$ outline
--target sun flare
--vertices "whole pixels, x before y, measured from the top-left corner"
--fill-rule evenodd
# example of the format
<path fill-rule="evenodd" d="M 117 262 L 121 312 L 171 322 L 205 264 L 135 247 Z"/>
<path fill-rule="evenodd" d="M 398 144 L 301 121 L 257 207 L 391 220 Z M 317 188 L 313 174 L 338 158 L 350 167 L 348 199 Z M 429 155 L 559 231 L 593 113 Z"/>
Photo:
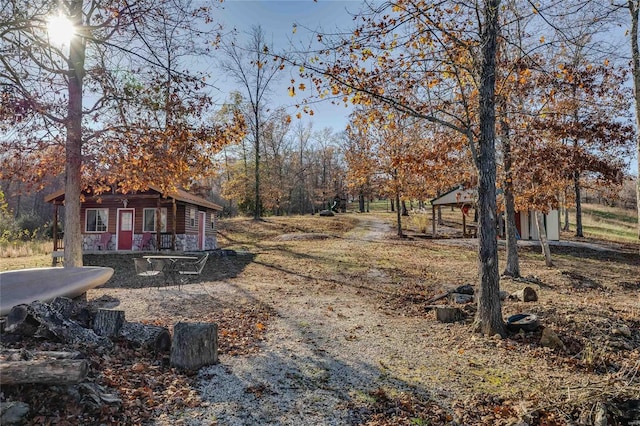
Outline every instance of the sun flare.
<path fill-rule="evenodd" d="M 47 27 L 48 33 L 51 41 L 56 44 L 64 45 L 69 43 L 75 34 L 75 29 L 73 25 L 70 20 L 66 17 L 64 15 L 60 14 L 49 19 Z"/>

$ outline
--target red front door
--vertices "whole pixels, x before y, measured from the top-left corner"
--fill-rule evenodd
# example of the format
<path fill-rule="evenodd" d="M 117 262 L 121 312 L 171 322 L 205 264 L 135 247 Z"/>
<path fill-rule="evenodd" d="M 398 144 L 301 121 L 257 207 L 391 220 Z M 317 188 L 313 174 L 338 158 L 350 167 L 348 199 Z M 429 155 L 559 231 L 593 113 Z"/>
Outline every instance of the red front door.
<path fill-rule="evenodd" d="M 118 209 L 117 248 L 119 250 L 132 250 L 133 245 L 134 223 L 134 209 Z"/>
<path fill-rule="evenodd" d="M 199 212 L 198 231 L 198 247 L 199 251 L 204 249 L 205 231 L 205 223 L 206 213 L 204 212 Z"/>

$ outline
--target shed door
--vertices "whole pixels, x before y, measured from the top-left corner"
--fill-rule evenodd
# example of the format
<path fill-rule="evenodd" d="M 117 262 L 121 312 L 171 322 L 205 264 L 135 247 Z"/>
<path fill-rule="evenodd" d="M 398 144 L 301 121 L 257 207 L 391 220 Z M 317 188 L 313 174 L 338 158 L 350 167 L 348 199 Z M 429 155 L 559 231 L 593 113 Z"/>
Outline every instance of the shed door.
<path fill-rule="evenodd" d="M 134 209 L 118 209 L 118 217 L 117 240 L 117 250 L 132 250 L 133 244 L 133 237 L 134 231 L 133 227 L 134 221 Z"/>
<path fill-rule="evenodd" d="M 197 212 L 199 213 L 198 222 L 198 250 L 204 250 L 205 242 L 205 223 L 206 213 L 204 212 Z"/>

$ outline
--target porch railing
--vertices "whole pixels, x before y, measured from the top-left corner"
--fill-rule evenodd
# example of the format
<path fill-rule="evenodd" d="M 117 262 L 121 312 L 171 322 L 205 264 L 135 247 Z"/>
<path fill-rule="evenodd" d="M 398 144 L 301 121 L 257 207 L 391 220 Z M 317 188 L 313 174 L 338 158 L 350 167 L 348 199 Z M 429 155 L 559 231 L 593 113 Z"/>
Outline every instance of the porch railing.
<path fill-rule="evenodd" d="M 162 232 L 160 235 L 160 242 L 159 249 L 161 250 L 165 249 L 168 250 L 172 250 L 174 249 L 173 244 L 173 238 L 172 233 L 168 232 Z"/>
<path fill-rule="evenodd" d="M 53 242 L 53 251 L 63 251 L 64 249 L 64 232 L 61 231 L 54 235 Z"/>

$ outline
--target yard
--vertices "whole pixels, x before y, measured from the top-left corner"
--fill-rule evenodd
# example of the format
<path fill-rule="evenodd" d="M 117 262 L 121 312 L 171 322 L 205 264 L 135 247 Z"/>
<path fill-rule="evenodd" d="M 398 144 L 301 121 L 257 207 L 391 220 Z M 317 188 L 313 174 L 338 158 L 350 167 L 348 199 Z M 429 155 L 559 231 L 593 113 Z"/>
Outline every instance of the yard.
<path fill-rule="evenodd" d="M 167 357 L 121 346 L 112 353 L 88 351 L 91 362 L 90 381 L 119 397 L 119 404 L 81 404 L 76 392 L 56 387 L 26 386 L 2 388 L 3 398 L 26 400 L 32 407 L 32 424 L 73 424 L 84 423 L 224 425 L 269 424 L 381 425 L 412 424 L 564 424 L 593 421 L 604 413 L 620 424 L 629 421 L 640 398 L 640 247 L 634 242 L 579 241 L 577 246 L 552 246 L 554 267 L 546 268 L 537 246 L 520 247 L 522 280 L 501 279 L 501 288 L 512 293 L 528 285 L 538 293 L 539 301 L 526 303 L 508 299 L 503 303 L 503 317 L 522 312 L 538 314 L 543 327 L 553 330 L 564 344 L 564 350 L 540 346 L 541 331 L 513 334 L 506 339 L 473 335 L 468 327 L 475 310 L 474 304 L 462 305 L 468 320 L 447 324 L 436 321 L 428 299 L 459 285 L 477 283 L 475 240 L 449 239 L 433 240 L 408 226 L 405 239 L 395 236 L 394 214 L 380 211 L 367 214 L 346 213 L 330 217 L 301 217 L 221 220 L 218 235 L 220 244 L 238 254 L 210 257 L 201 281 L 181 287 L 155 287 L 154 282 L 135 276 L 131 255 L 86 255 L 85 265 L 113 266 L 116 272 L 105 286 L 88 292 L 88 300 L 101 306 L 124 310 L 128 321 L 146 321 L 172 328 L 177 321 L 219 323 L 220 363 L 194 374 L 179 373 L 168 367 Z M 5 346 L 41 347 L 42 341 L 5 342 Z"/>

